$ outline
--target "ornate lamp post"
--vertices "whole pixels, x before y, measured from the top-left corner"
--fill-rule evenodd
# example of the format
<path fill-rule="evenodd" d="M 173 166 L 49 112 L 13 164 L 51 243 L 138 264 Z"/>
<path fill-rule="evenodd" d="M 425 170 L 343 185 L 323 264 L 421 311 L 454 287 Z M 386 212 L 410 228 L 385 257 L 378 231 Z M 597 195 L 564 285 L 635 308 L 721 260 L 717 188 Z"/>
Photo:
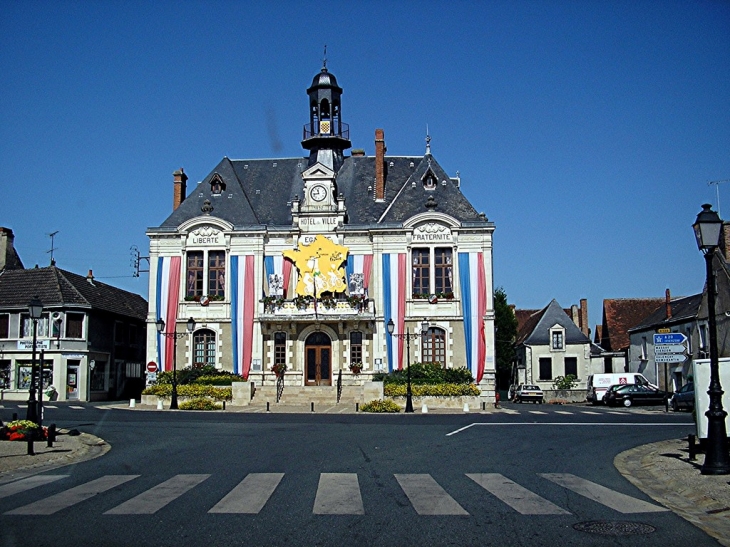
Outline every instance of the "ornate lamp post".
<path fill-rule="evenodd" d="M 710 383 L 708 393 L 710 400 L 709 408 L 705 414 L 708 420 L 708 432 L 706 456 L 700 472 L 704 475 L 719 475 L 730 474 L 730 458 L 728 452 L 728 444 L 725 418 L 727 414 L 722 405 L 722 398 L 723 392 L 720 381 L 719 372 L 715 310 L 716 291 L 715 284 L 715 276 L 713 268 L 713 258 L 718 246 L 723 223 L 716 212 L 712 211 L 710 204 L 704 204 L 693 225 L 698 247 L 704 254 L 706 265 L 706 277 L 708 301 L 708 318 L 710 353 Z"/>
<path fill-rule="evenodd" d="M 171 332 L 165 332 L 165 321 L 161 318 L 156 322 L 157 332 L 166 338 L 171 338 L 176 340 L 192 333 L 195 327 L 195 321 L 191 316 L 187 322 L 187 332 L 178 333 L 175 329 Z M 176 342 L 173 345 L 173 370 L 172 391 L 170 409 L 178 409 L 178 399 L 176 373 Z"/>
<path fill-rule="evenodd" d="M 35 382 L 37 365 L 36 360 L 37 328 L 37 321 L 41 318 L 43 306 L 37 296 L 32 299 L 28 305 L 29 315 L 33 324 L 32 352 L 31 377 L 29 392 L 29 397 L 27 407 L 27 414 L 26 419 L 35 423 L 39 424 L 40 417 L 38 411 L 38 407 L 35 394 L 36 386 Z M 38 371 L 39 380 L 38 384 L 39 398 L 41 389 L 40 385 L 41 381 L 42 371 Z"/>
<path fill-rule="evenodd" d="M 387 324 L 387 330 L 390 336 L 397 338 L 405 339 L 407 348 L 407 360 L 408 364 L 407 373 L 407 383 L 406 402 L 405 413 L 414 413 L 412 401 L 411 379 L 410 364 L 410 339 L 415 339 L 426 334 L 428 327 L 428 323 L 424 320 L 421 325 L 421 331 L 416 333 L 411 333 L 407 327 L 405 333 L 394 333 L 395 326 L 391 317 Z"/>

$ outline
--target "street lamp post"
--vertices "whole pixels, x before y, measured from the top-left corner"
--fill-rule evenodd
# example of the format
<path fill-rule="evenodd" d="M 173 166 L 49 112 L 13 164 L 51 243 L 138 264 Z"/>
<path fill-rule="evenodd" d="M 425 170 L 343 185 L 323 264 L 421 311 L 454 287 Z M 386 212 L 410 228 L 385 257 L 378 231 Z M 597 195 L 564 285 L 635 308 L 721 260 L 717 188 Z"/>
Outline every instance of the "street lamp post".
<path fill-rule="evenodd" d="M 184 337 L 193 332 L 195 325 L 194 318 L 190 317 L 187 322 L 187 332 L 180 333 L 176 331 L 176 325 L 173 331 L 169 332 L 165 332 L 165 321 L 161 318 L 157 320 L 156 325 L 158 333 L 167 338 L 171 338 L 174 340 Z M 173 370 L 172 389 L 170 409 L 178 409 L 178 398 L 176 372 L 176 341 L 173 345 Z"/>
<path fill-rule="evenodd" d="M 693 226 L 699 249 L 704 253 L 706 265 L 706 277 L 708 301 L 708 320 L 710 351 L 710 383 L 708 393 L 710 400 L 709 408 L 705 414 L 708 420 L 708 433 L 705 459 L 701 469 L 701 475 L 721 475 L 730 474 L 730 458 L 728 452 L 728 444 L 726 426 L 726 420 L 727 412 L 723 409 L 722 402 L 723 392 L 719 376 L 719 371 L 715 309 L 716 292 L 713 259 L 718 246 L 723 223 L 716 212 L 712 211 L 710 204 L 704 204 Z"/>
<path fill-rule="evenodd" d="M 37 328 L 37 321 L 41 318 L 43 306 L 37 296 L 32 299 L 28 305 L 29 315 L 33 325 L 32 348 L 31 377 L 26 419 L 35 423 L 39 424 L 40 417 L 38 411 L 37 401 L 35 396 L 36 388 L 35 382 L 37 365 L 36 360 Z M 41 372 L 39 372 L 39 385 L 40 381 Z M 40 385 L 38 388 L 40 394 Z"/>
<path fill-rule="evenodd" d="M 412 401 L 411 376 L 410 365 L 410 339 L 415 339 L 426 334 L 428 327 L 428 323 L 423 320 L 421 327 L 421 332 L 411 334 L 408 327 L 405 333 L 394 333 L 395 326 L 391 317 L 387 324 L 387 330 L 390 336 L 407 340 L 406 341 L 408 369 L 407 367 L 407 387 L 405 413 L 414 413 Z"/>

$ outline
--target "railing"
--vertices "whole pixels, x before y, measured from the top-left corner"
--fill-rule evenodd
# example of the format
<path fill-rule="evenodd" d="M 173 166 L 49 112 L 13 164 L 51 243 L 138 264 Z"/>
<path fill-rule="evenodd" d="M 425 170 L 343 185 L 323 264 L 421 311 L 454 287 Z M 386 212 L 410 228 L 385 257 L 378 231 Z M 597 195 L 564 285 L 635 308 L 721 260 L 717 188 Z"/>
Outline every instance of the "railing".
<path fill-rule="evenodd" d="M 303 140 L 319 136 L 326 137 L 331 137 L 335 136 L 344 138 L 349 140 L 349 124 L 345 123 L 341 123 L 341 132 L 337 132 L 337 122 L 331 122 L 331 132 L 327 133 L 313 132 L 311 129 L 310 124 L 305 124 L 303 127 Z M 318 121 L 315 125 L 319 127 Z"/>
<path fill-rule="evenodd" d="M 337 404 L 339 404 L 341 398 L 342 390 L 342 372 L 341 368 L 338 372 L 337 383 L 336 381 L 337 395 Z"/>

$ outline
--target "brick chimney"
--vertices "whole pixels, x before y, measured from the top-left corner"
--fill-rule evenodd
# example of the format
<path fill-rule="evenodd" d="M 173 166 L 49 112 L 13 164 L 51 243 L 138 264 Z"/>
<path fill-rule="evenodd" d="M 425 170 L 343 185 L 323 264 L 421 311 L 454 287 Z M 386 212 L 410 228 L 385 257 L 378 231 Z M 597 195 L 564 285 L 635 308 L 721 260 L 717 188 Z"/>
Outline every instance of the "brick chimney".
<path fill-rule="evenodd" d="M 177 209 L 184 200 L 186 196 L 186 183 L 188 179 L 187 175 L 184 172 L 185 169 L 181 168 L 173 173 L 174 181 L 173 204 L 173 211 Z"/>
<path fill-rule="evenodd" d="M 579 327 L 585 336 L 590 337 L 590 329 L 588 321 L 588 310 L 587 299 L 580 299 L 580 323 Z"/>
<path fill-rule="evenodd" d="M 376 129 L 375 134 L 375 197 L 376 201 L 384 201 L 385 197 L 385 153 L 387 149 L 385 145 L 384 134 L 383 129 Z"/>
<path fill-rule="evenodd" d="M 25 269 L 14 247 L 14 236 L 13 232 L 10 228 L 0 227 L 0 270 L 7 269 Z"/>
<path fill-rule="evenodd" d="M 672 317 L 671 296 L 670 289 L 667 288 L 665 292 L 665 301 L 666 315 L 666 319 L 671 319 Z"/>

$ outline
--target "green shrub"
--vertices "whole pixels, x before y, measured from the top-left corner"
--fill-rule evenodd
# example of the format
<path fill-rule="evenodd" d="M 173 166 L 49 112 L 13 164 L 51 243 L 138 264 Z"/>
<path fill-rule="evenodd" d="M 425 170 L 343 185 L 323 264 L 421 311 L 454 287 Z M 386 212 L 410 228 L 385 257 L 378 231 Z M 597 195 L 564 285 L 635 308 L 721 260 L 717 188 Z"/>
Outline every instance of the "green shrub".
<path fill-rule="evenodd" d="M 220 410 L 223 406 L 207 398 L 196 398 L 183 402 L 179 404 L 179 409 L 184 410 Z"/>
<path fill-rule="evenodd" d="M 441 364 L 437 363 L 414 363 L 410 365 L 411 381 L 412 385 L 422 384 L 426 385 L 445 384 L 474 384 L 474 379 L 470 371 L 466 367 L 454 368 L 443 368 Z M 392 384 L 407 384 L 408 366 L 402 370 L 397 370 L 387 374 L 381 373 L 374 375 L 373 381 L 383 381 L 385 385 Z"/>
<path fill-rule="evenodd" d="M 213 366 L 207 365 L 200 367 L 184 368 L 176 371 L 176 377 L 178 385 L 183 385 L 200 383 L 208 385 L 229 385 L 233 382 L 243 381 L 242 377 L 231 372 L 217 369 Z M 172 371 L 166 371 L 157 374 L 156 384 L 172 384 L 172 379 L 173 375 Z"/>
<path fill-rule="evenodd" d="M 577 384 L 577 380 L 576 376 L 572 374 L 569 374 L 565 376 L 558 376 L 554 379 L 553 384 L 553 388 L 557 390 L 569 390 L 573 388 Z"/>
<path fill-rule="evenodd" d="M 207 375 L 198 377 L 193 384 L 200 385 L 227 386 L 231 386 L 232 382 L 243 382 L 244 380 L 242 376 L 233 374 L 227 374 L 225 375 L 212 375 L 214 376 Z"/>
<path fill-rule="evenodd" d="M 219 401 L 228 401 L 232 400 L 232 388 L 218 387 L 207 385 L 189 384 L 187 385 L 179 385 L 177 390 L 178 396 L 183 397 L 195 398 L 206 397 Z M 171 396 L 172 390 L 171 384 L 156 384 L 145 389 L 142 393 L 144 395 L 154 395 L 159 397 L 168 398 Z"/>
<path fill-rule="evenodd" d="M 400 412 L 401 408 L 398 404 L 391 400 L 374 400 L 369 402 L 362 405 L 361 410 L 362 412 L 381 413 L 395 413 Z"/>
<path fill-rule="evenodd" d="M 418 397 L 435 396 L 439 397 L 466 396 L 480 396 L 480 389 L 475 384 L 442 384 L 424 385 L 420 384 L 418 385 L 412 385 L 412 395 Z M 390 397 L 406 397 L 407 385 L 403 384 L 386 384 L 384 387 L 384 395 Z"/>

